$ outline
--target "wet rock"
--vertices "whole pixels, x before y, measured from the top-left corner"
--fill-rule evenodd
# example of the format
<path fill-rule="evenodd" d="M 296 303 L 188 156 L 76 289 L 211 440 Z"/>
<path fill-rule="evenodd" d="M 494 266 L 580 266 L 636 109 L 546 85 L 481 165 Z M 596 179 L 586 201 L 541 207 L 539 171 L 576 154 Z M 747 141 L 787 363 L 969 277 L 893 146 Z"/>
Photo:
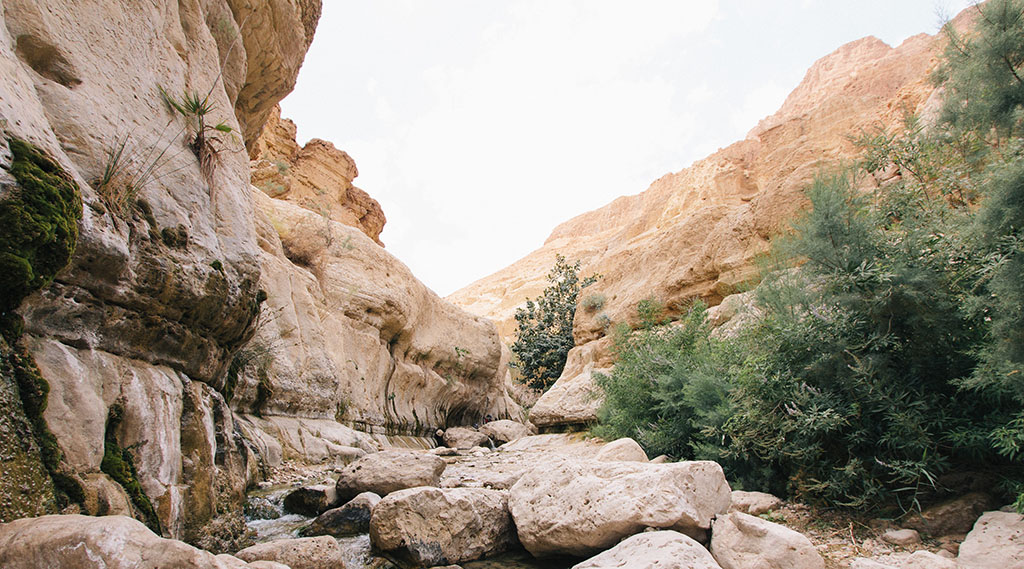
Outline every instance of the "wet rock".
<path fill-rule="evenodd" d="M 703 537 L 714 516 L 727 510 L 732 495 L 719 464 L 708 461 L 684 462 L 658 465 L 630 462 L 604 462 L 568 459 L 538 466 L 527 473 L 512 487 L 509 504 L 522 543 L 534 556 L 567 555 L 585 556 L 594 554 L 647 527 L 673 529 L 698 538 Z"/>
<path fill-rule="evenodd" d="M 516 542 L 515 528 L 507 508 L 507 492 L 474 488 L 443 489 L 424 487 L 397 491 L 383 498 L 373 510 L 369 535 L 374 547 L 414 566 L 422 567 L 464 562 L 507 550 Z"/>
<path fill-rule="evenodd" d="M 572 569 L 617 569 L 627 567 L 631 569 L 721 569 L 710 553 L 699 543 L 690 537 L 675 531 L 666 530 L 637 534 L 624 540 L 614 547 L 572 567 Z"/>
<path fill-rule="evenodd" d="M 335 485 L 321 485 L 303 487 L 293 491 L 284 498 L 283 506 L 286 512 L 309 516 L 317 516 L 340 503 Z"/>
<path fill-rule="evenodd" d="M 337 537 L 343 537 L 361 534 L 369 531 L 372 510 L 381 499 L 379 495 L 369 492 L 364 492 L 342 506 L 328 510 L 319 515 L 311 524 L 300 530 L 299 534 L 304 537 L 326 535 Z"/>
<path fill-rule="evenodd" d="M 807 537 L 793 530 L 760 518 L 737 512 L 733 512 L 716 519 L 712 531 L 711 552 L 723 569 L 745 569 L 749 567 L 756 567 L 764 569 L 824 569 L 825 565 L 821 556 Z"/>
<path fill-rule="evenodd" d="M 342 470 L 336 485 L 339 500 L 347 501 L 364 492 L 371 492 L 383 496 L 398 490 L 420 486 L 437 486 L 446 465 L 444 460 L 430 453 L 406 451 L 385 451 L 368 455 L 349 465 Z"/>

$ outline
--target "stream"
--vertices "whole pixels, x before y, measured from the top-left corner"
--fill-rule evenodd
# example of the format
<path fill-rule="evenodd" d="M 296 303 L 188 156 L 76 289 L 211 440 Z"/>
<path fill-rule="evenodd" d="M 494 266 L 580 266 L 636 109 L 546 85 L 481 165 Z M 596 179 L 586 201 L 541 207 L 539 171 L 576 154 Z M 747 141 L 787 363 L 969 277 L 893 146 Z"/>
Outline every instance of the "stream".
<path fill-rule="evenodd" d="M 283 511 L 283 498 L 296 487 L 289 485 L 279 485 L 251 491 L 248 496 L 246 511 L 247 526 L 256 532 L 255 541 L 259 543 L 298 537 L 297 532 L 303 527 L 311 522 L 313 518 L 296 514 L 288 514 Z M 539 560 L 522 550 L 499 555 L 491 558 L 459 564 L 465 569 L 567 569 L 578 561 L 552 560 Z M 372 563 L 373 559 L 369 534 L 362 534 L 354 537 L 336 538 L 342 550 L 346 569 L 365 569 L 372 567 L 380 569 L 381 565 Z"/>

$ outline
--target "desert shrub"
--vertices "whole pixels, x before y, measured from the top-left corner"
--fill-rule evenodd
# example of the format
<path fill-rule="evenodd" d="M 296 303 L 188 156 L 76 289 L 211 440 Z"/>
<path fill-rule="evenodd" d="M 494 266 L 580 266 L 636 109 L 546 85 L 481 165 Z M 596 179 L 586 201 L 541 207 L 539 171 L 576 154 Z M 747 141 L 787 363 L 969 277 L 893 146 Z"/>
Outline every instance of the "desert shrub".
<path fill-rule="evenodd" d="M 592 312 L 599 310 L 605 306 L 606 298 L 604 294 L 592 294 L 584 298 L 581 303 L 582 309 Z"/>
<path fill-rule="evenodd" d="M 528 299 L 525 306 L 516 310 L 517 338 L 510 348 L 515 357 L 512 365 L 518 368 L 525 383 L 534 389 L 548 389 L 563 372 L 568 353 L 574 345 L 572 329 L 578 296 L 581 290 L 597 280 L 597 275 L 580 278 L 581 263 L 577 261 L 570 265 L 562 255 L 558 255 L 554 266 L 546 277 L 550 284 L 537 299 Z"/>

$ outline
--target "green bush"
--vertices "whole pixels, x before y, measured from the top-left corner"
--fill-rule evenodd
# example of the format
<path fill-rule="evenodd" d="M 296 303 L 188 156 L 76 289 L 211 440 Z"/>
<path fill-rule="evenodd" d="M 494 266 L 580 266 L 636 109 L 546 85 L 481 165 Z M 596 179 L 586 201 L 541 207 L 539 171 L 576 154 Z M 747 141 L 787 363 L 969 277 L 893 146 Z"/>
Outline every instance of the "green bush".
<path fill-rule="evenodd" d="M 535 389 L 546 390 L 559 378 L 564 368 L 568 353 L 574 345 L 573 334 L 573 323 L 579 292 L 597 280 L 597 276 L 582 278 L 578 275 L 582 264 L 578 261 L 570 265 L 562 255 L 557 255 L 555 265 L 546 277 L 550 284 L 537 299 L 528 299 L 525 306 L 516 310 L 517 338 L 510 348 L 515 357 L 512 365 L 520 370 L 524 383 Z"/>

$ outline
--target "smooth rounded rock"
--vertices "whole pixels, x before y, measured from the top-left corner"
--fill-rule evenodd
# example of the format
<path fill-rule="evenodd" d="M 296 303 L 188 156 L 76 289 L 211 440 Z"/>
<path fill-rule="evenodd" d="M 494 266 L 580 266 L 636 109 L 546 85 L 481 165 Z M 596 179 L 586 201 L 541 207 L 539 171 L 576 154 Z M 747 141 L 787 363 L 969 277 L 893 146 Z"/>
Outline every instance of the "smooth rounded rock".
<path fill-rule="evenodd" d="M 450 448 L 461 449 L 468 449 L 481 446 L 489 446 L 489 440 L 488 436 L 470 427 L 452 427 L 445 430 L 442 438 L 445 445 Z"/>
<path fill-rule="evenodd" d="M 340 473 L 336 488 L 339 500 L 344 501 L 350 500 L 363 492 L 370 492 L 383 496 L 395 491 L 420 486 L 437 486 L 446 465 L 444 460 L 432 453 L 394 450 L 375 453 L 362 458 L 344 468 Z"/>
<path fill-rule="evenodd" d="M 885 532 L 881 535 L 881 540 L 894 545 L 905 546 L 921 543 L 921 538 L 918 532 L 912 529 L 893 529 Z"/>
<path fill-rule="evenodd" d="M 721 569 L 710 553 L 699 543 L 690 537 L 675 531 L 665 530 L 637 534 L 624 540 L 614 547 L 572 567 L 572 569 L 619 569 L 623 568 L 636 569 Z"/>
<path fill-rule="evenodd" d="M 647 454 L 639 444 L 631 438 L 621 438 L 606 444 L 600 449 L 595 457 L 595 460 L 604 461 L 619 461 L 642 462 L 648 462 Z"/>
<path fill-rule="evenodd" d="M 747 569 L 751 567 L 762 569 L 824 569 L 825 565 L 821 555 L 807 537 L 793 530 L 760 518 L 734 511 L 714 521 L 710 551 L 723 569 Z"/>
<path fill-rule="evenodd" d="M 734 490 L 732 493 L 732 504 L 729 511 L 737 511 L 756 516 L 770 511 L 777 508 L 782 505 L 782 500 L 771 494 L 760 492 Z"/>
<path fill-rule="evenodd" d="M 606 462 L 568 459 L 538 466 L 527 473 L 511 488 L 509 505 L 522 545 L 535 556 L 568 555 L 585 556 L 595 554 L 648 527 L 673 529 L 702 539 L 715 515 L 726 512 L 732 495 L 718 463 L 703 461 L 656 464 L 629 462 Z"/>
<path fill-rule="evenodd" d="M 507 508 L 507 492 L 475 488 L 437 488 L 423 487 L 397 491 L 383 498 L 373 510 L 370 528 L 370 536 L 374 547 L 414 566 L 423 567 L 465 562 L 506 550 L 516 542 L 516 532 Z"/>
<path fill-rule="evenodd" d="M 251 562 L 265 560 L 284 564 L 293 569 L 322 569 L 326 567 L 344 567 L 344 560 L 342 552 L 335 539 L 328 536 L 278 540 L 259 544 L 244 549 L 234 554 L 240 559 Z"/>
<path fill-rule="evenodd" d="M 512 420 L 503 419 L 489 422 L 481 426 L 480 432 L 488 437 L 497 445 L 504 444 L 533 434 L 528 426 Z"/>
<path fill-rule="evenodd" d="M 1024 516 L 1013 512 L 992 511 L 983 513 L 959 548 L 958 563 L 962 569 L 1024 569 Z"/>

